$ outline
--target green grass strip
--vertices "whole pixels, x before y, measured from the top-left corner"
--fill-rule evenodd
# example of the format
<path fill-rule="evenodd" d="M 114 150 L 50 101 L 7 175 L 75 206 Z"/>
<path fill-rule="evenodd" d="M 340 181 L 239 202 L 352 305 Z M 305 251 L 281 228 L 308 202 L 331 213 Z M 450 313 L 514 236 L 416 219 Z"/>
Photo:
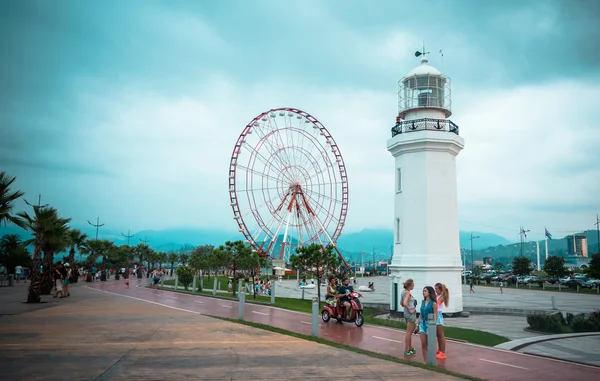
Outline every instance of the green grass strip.
<path fill-rule="evenodd" d="M 487 332 L 478 330 L 456 327 L 444 326 L 444 332 L 447 339 L 452 339 L 492 347 L 510 341 L 507 337 L 502 336 Z M 301 312 L 312 313 L 312 300 L 308 299 L 298 299 L 292 298 L 276 297 L 274 305 L 270 304 L 270 296 L 257 295 L 255 300 L 252 294 L 246 294 L 245 302 L 276 307 Z M 391 319 L 376 318 L 376 316 L 388 313 L 390 312 L 371 308 L 365 308 L 364 313 L 365 323 L 373 325 L 383 326 L 402 330 L 406 330 L 406 323 L 402 321 Z M 205 291 L 192 293 L 191 291 L 168 289 L 170 288 L 160 288 L 163 290 L 213 297 L 212 291 Z M 231 294 L 217 293 L 216 298 L 232 300 L 237 300 L 237 296 L 234 298 Z"/>
<path fill-rule="evenodd" d="M 283 329 L 263 324 L 240 320 L 209 315 L 203 315 L 221 320 L 244 325 L 268 331 L 322 344 L 341 349 L 383 360 L 424 369 L 468 380 L 477 381 L 485 381 L 482 379 L 450 371 L 439 367 L 417 362 L 410 361 L 388 355 L 383 354 L 362 349 L 313 336 L 301 334 Z"/>

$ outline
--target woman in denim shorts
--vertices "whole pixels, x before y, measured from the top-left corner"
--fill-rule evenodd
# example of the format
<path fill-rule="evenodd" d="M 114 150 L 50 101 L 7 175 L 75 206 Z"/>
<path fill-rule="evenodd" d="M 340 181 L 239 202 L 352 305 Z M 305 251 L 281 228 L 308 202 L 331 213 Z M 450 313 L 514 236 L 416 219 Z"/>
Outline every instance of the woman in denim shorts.
<path fill-rule="evenodd" d="M 412 279 L 408 279 L 403 283 L 404 290 L 401 294 L 401 304 L 403 307 L 404 317 L 407 324 L 405 339 L 405 349 L 404 356 L 412 356 L 416 355 L 416 351 L 412 345 L 412 337 L 416 324 L 416 307 L 417 303 L 415 299 L 411 294 L 411 291 L 414 287 L 414 282 Z"/>

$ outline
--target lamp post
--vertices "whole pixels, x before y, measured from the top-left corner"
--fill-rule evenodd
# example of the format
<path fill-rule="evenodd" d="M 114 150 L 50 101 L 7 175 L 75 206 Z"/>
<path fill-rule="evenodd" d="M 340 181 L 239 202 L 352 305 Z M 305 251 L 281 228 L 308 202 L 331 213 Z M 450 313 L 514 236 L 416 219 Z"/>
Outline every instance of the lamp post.
<path fill-rule="evenodd" d="M 474 269 L 473 258 L 473 240 L 476 239 L 481 238 L 478 236 L 473 236 L 473 234 L 471 234 L 470 236 L 470 240 L 471 262 L 471 271 L 475 270 Z"/>
<path fill-rule="evenodd" d="M 465 249 L 463 248 L 461 248 L 461 256 L 463 268 L 462 275 L 463 273 L 463 280 L 465 285 L 467 284 L 466 277 L 466 268 L 465 253 Z"/>

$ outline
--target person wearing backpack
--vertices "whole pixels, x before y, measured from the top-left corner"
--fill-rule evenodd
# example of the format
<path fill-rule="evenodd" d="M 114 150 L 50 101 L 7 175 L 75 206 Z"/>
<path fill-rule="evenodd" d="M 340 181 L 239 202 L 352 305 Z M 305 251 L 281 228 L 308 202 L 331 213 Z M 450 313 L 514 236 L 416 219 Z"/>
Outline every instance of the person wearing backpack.
<path fill-rule="evenodd" d="M 411 292 L 414 288 L 414 282 L 412 279 L 408 279 L 403 283 L 404 290 L 401 294 L 401 305 L 403 308 L 404 317 L 407 325 L 405 339 L 405 349 L 404 356 L 416 356 L 416 351 L 412 345 L 412 336 L 416 326 L 416 309 L 417 301 L 411 294 Z"/>

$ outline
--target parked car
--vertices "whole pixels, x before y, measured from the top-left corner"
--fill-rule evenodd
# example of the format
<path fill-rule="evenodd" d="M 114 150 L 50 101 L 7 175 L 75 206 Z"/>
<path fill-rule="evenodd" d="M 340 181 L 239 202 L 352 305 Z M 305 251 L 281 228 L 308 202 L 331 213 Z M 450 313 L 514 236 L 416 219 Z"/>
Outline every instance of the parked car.
<path fill-rule="evenodd" d="M 593 284 L 590 283 L 582 279 L 570 279 L 570 280 L 566 282 L 566 284 L 568 287 L 572 287 L 576 285 L 579 285 L 579 287 L 584 288 L 593 288 Z"/>

